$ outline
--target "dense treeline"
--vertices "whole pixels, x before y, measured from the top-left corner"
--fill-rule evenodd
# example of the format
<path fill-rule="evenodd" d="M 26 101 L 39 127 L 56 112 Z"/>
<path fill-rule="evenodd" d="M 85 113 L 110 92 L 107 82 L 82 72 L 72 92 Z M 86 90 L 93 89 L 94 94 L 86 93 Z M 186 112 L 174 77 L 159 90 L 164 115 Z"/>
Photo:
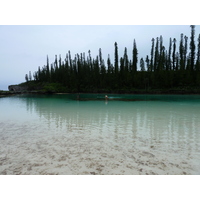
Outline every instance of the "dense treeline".
<path fill-rule="evenodd" d="M 38 68 L 38 71 L 34 72 L 33 77 L 34 82 L 41 83 L 58 83 L 63 86 L 65 92 L 130 92 L 136 90 L 141 90 L 148 91 L 153 89 L 188 88 L 198 88 L 200 85 L 200 34 L 199 34 L 196 46 L 195 42 L 195 26 L 191 24 L 191 35 L 188 41 L 188 37 L 181 34 L 179 43 L 175 39 L 169 38 L 169 49 L 166 49 L 163 45 L 163 40 L 162 36 L 152 39 L 152 43 L 150 55 L 143 58 L 138 59 L 138 53 L 136 41 L 133 42 L 132 59 L 128 59 L 127 48 L 124 49 L 124 55 L 119 58 L 117 41 L 114 45 L 114 64 L 112 63 L 109 54 L 106 62 L 102 57 L 102 50 L 99 48 L 99 54 L 94 58 L 91 57 L 91 53 L 89 50 L 87 55 L 84 53 L 78 54 L 72 59 L 70 51 L 66 54 L 64 61 L 59 57 L 55 56 L 55 61 L 50 65 L 48 55 L 46 65 Z M 32 80 L 31 72 L 25 76 L 27 82 Z"/>

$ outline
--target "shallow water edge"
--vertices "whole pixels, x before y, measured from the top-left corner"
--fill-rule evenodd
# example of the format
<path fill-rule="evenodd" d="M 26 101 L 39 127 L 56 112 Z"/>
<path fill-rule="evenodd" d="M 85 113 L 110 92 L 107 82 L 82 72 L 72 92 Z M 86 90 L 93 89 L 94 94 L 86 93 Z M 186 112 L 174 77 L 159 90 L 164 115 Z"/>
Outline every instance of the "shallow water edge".
<path fill-rule="evenodd" d="M 90 101 L 85 100 L 81 101 L 77 101 L 75 96 L 71 94 L 43 95 L 26 95 L 24 94 L 0 99 L 0 174 L 86 174 L 90 175 L 117 174 L 127 174 L 131 175 L 138 174 L 144 175 L 153 174 L 180 174 L 184 175 L 188 174 L 200 174 L 200 165 L 199 161 L 200 153 L 200 101 L 199 96 L 183 95 L 122 95 L 118 96 L 114 93 L 111 97 L 116 100 L 106 101 L 103 94 L 99 95 L 100 100 Z M 140 99 L 136 101 L 118 101 L 118 97 L 129 99 Z M 96 94 L 83 94 L 82 98 L 94 98 Z"/>

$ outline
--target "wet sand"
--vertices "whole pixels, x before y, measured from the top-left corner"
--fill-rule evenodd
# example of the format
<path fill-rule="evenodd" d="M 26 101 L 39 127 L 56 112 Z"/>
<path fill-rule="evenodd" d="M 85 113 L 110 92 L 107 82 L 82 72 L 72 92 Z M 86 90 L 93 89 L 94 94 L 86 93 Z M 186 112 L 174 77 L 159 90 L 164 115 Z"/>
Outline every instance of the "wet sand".
<path fill-rule="evenodd" d="M 121 134 L 119 138 L 112 137 L 112 134 L 105 136 L 96 135 L 92 132 L 89 134 L 84 134 L 84 130 L 74 130 L 66 135 L 62 134 L 49 135 L 42 133 L 38 133 L 38 135 L 32 135 L 28 134 L 28 126 L 24 126 L 17 129 L 11 127 L 10 134 L 4 135 L 0 133 L 0 174 L 3 175 L 27 174 L 36 175 L 60 175 L 130 175 L 163 175 L 168 174 L 173 175 L 200 174 L 199 167 L 199 163 L 195 163 L 194 160 L 198 160 L 198 154 L 194 155 L 187 154 L 182 151 L 182 144 L 177 145 L 181 148 L 174 148 L 172 147 L 164 151 L 162 142 L 157 142 L 149 144 L 147 140 L 137 137 L 131 140 Z M 23 132 L 19 131 L 23 128 Z"/>

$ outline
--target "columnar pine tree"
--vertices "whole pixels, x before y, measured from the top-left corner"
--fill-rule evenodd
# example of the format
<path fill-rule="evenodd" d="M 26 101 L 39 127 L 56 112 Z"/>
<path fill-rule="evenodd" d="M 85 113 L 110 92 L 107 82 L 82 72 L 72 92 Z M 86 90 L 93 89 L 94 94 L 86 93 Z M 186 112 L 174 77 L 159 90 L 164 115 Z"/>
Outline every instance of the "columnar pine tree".
<path fill-rule="evenodd" d="M 110 55 L 108 53 L 107 64 L 107 73 L 110 74 L 111 72 L 111 64 Z"/>
<path fill-rule="evenodd" d="M 59 68 L 61 68 L 62 64 L 61 54 L 60 56 L 59 54 Z"/>
<path fill-rule="evenodd" d="M 118 67 L 119 69 L 118 62 L 119 62 L 118 57 L 118 49 L 117 42 L 114 43 L 115 48 L 114 59 L 115 59 L 114 63 L 115 71 L 116 77 L 118 73 Z"/>
<path fill-rule="evenodd" d="M 187 56 L 188 42 L 188 38 L 186 35 L 184 38 L 185 43 L 184 41 L 184 69 L 186 69 L 187 61 Z"/>
<path fill-rule="evenodd" d="M 136 72 L 137 70 L 138 55 L 138 52 L 135 39 L 134 38 L 133 47 L 133 59 L 132 63 L 133 67 L 133 72 Z"/>
<path fill-rule="evenodd" d="M 154 61 L 154 44 L 155 40 L 156 39 L 152 38 L 152 43 L 151 52 L 151 56 L 150 69 L 151 73 L 153 71 L 153 67 L 154 63 L 153 65 Z"/>
<path fill-rule="evenodd" d="M 124 77 L 125 73 L 124 66 L 124 60 L 121 56 L 120 61 L 120 68 L 119 79 L 119 83 L 122 87 L 124 83 Z"/>
<path fill-rule="evenodd" d="M 158 68 L 159 54 L 159 39 L 157 36 L 156 41 L 155 51 L 154 60 L 154 70 L 155 72 Z"/>
<path fill-rule="evenodd" d="M 184 70 L 185 66 L 184 65 L 184 49 L 183 38 L 183 34 L 181 34 L 180 44 L 179 48 L 180 62 L 180 70 Z"/>
<path fill-rule="evenodd" d="M 197 53 L 196 67 L 196 69 L 199 73 L 200 69 L 200 35 L 199 33 L 198 40 Z"/>
<path fill-rule="evenodd" d="M 162 34 L 159 39 L 160 45 L 159 51 L 158 66 L 158 70 L 162 70 L 164 67 L 163 68 L 164 63 L 163 60 L 164 62 L 163 57 L 163 39 Z"/>
<path fill-rule="evenodd" d="M 163 45 L 161 51 L 160 55 L 159 66 L 159 70 L 164 70 L 165 68 L 165 48 Z"/>
<path fill-rule="evenodd" d="M 175 67 L 176 57 L 176 40 L 174 37 L 173 42 L 173 47 L 172 60 L 172 67 L 174 71 L 176 67 L 176 65 Z"/>
<path fill-rule="evenodd" d="M 141 58 L 140 61 L 140 65 L 141 71 L 145 71 L 145 64 L 143 58 Z"/>
<path fill-rule="evenodd" d="M 127 53 L 127 49 L 125 46 L 124 54 L 124 58 L 123 56 L 124 62 L 125 70 L 126 74 L 128 72 L 129 62 Z"/>
<path fill-rule="evenodd" d="M 29 81 L 28 74 L 26 74 L 25 77 L 26 82 L 28 82 Z"/>
<path fill-rule="evenodd" d="M 195 56 L 195 26 L 193 25 L 189 26 L 191 27 L 191 36 L 190 40 L 191 38 L 190 44 L 190 48 L 191 58 L 190 63 L 191 61 L 191 65 L 190 68 L 192 72 L 194 70 Z"/>
<path fill-rule="evenodd" d="M 47 61 L 46 70 L 47 80 L 49 83 L 50 79 L 50 74 L 49 63 L 49 59 L 47 54 Z"/>
<path fill-rule="evenodd" d="M 145 62 L 146 60 L 147 69 L 148 73 L 151 69 L 150 68 L 150 61 L 148 56 L 147 54 L 146 58 Z"/>
<path fill-rule="evenodd" d="M 176 65 L 175 70 L 178 71 L 179 69 L 179 53 L 177 51 L 176 54 L 175 61 L 176 59 L 175 63 L 176 61 Z"/>
<path fill-rule="evenodd" d="M 32 78 L 31 71 L 29 71 L 29 81 L 32 81 Z"/>
<path fill-rule="evenodd" d="M 167 62 L 168 60 L 166 70 L 171 70 L 171 59 L 172 45 L 172 40 L 170 37 L 169 46 L 169 47 L 168 57 Z"/>
<path fill-rule="evenodd" d="M 101 47 L 99 50 L 99 55 L 100 67 L 102 67 L 102 62 L 103 64 L 102 60 L 102 56 Z"/>
<path fill-rule="evenodd" d="M 72 66 L 72 62 L 71 55 L 70 51 L 68 51 L 69 57 L 69 62 L 71 68 Z"/>

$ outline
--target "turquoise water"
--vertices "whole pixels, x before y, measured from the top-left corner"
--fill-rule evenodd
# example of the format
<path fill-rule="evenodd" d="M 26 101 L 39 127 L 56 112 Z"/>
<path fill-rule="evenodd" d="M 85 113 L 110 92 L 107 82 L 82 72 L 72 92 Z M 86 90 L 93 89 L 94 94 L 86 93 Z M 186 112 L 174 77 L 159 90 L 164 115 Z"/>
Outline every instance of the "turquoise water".
<path fill-rule="evenodd" d="M 109 99 L 105 101 L 105 94 L 80 94 L 79 96 L 70 94 L 58 94 L 56 95 L 22 95 L 3 98 L 0 98 L 0 138 L 1 142 L 0 151 L 1 155 L 0 160 L 0 174 L 100 174 L 200 174 L 200 95 L 108 95 Z M 59 161 L 62 155 L 63 160 Z M 67 152 L 71 152 L 68 156 Z M 40 159 L 41 165 L 38 163 Z"/>

